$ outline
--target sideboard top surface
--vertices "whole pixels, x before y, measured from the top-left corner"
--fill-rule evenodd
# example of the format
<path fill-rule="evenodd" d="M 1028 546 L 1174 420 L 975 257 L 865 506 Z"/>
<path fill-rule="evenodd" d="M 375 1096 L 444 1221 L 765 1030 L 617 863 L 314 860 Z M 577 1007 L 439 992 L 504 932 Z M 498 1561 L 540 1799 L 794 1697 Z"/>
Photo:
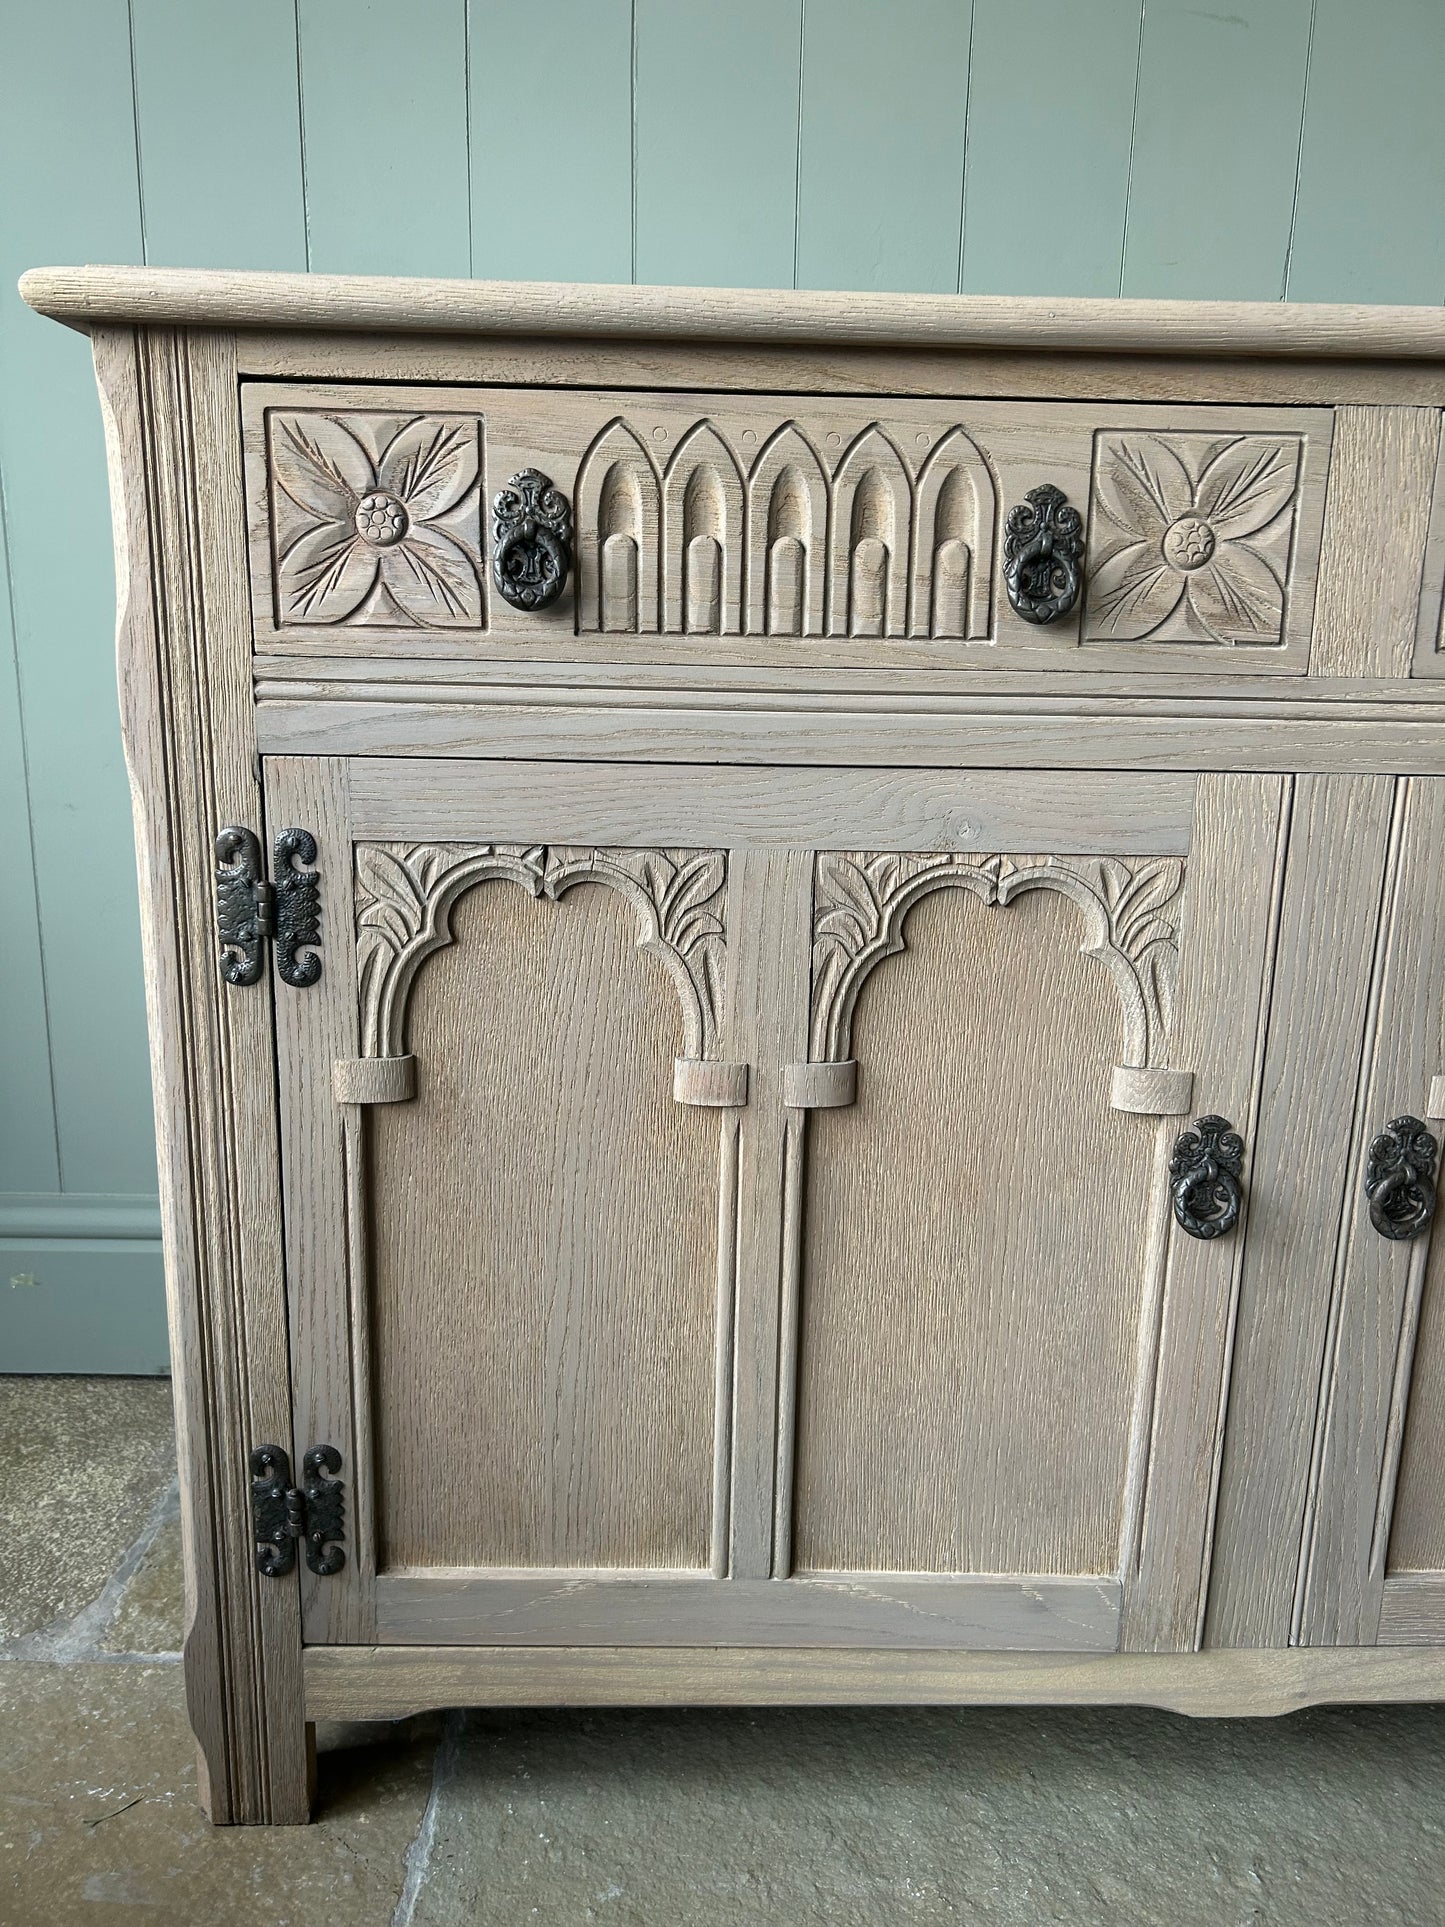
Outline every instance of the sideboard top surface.
<path fill-rule="evenodd" d="M 1420 306 L 975 296 L 452 280 L 92 266 L 35 268 L 22 276 L 19 289 L 31 308 L 82 330 L 105 324 L 400 333 L 875 346 L 1017 351 L 1445 361 L 1445 309 Z"/>

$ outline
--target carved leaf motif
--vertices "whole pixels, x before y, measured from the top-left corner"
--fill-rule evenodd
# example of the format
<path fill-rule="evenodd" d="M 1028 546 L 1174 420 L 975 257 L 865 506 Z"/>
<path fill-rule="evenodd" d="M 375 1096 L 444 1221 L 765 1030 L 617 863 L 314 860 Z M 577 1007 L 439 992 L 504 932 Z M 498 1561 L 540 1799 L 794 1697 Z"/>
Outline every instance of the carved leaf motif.
<path fill-rule="evenodd" d="M 279 623 L 480 628 L 484 621 L 480 541 L 480 421 L 473 417 L 428 415 L 405 420 L 362 411 L 272 410 L 268 419 L 271 545 Z"/>
<path fill-rule="evenodd" d="M 836 1061 L 850 1054 L 852 1014 L 863 982 L 878 962 L 905 949 L 903 926 L 909 907 L 937 888 L 966 887 L 987 904 L 1006 904 L 1029 888 L 1053 888 L 1072 898 L 1089 918 L 1083 948 L 1107 964 L 1121 991 L 1124 1025 L 1123 1062 L 1156 1064 L 1172 1024 L 1178 956 L 1178 909 L 1185 871 L 1182 859 L 932 856 L 891 853 L 821 853 L 815 861 L 811 1036 L 811 1052 L 815 1061 Z"/>
<path fill-rule="evenodd" d="M 1229 644 L 1278 644 L 1283 638 L 1290 551 L 1298 505 L 1302 441 L 1298 436 L 1244 435 L 1229 437 L 1100 434 L 1096 436 L 1092 484 L 1096 537 L 1085 622 L 1085 639 Z"/>
<path fill-rule="evenodd" d="M 726 885 L 726 853 L 574 847 L 437 844 L 402 847 L 367 843 L 356 846 L 358 968 L 363 1047 L 367 1055 L 403 1054 L 406 1002 L 417 971 L 428 955 L 451 941 L 450 916 L 455 903 L 466 890 L 486 880 L 511 880 L 536 895 L 559 899 L 574 885 L 591 880 L 619 891 L 638 914 L 638 947 L 657 953 L 672 978 L 682 1005 L 685 1056 L 705 1057 L 715 1053 L 725 960 L 723 901 Z"/>

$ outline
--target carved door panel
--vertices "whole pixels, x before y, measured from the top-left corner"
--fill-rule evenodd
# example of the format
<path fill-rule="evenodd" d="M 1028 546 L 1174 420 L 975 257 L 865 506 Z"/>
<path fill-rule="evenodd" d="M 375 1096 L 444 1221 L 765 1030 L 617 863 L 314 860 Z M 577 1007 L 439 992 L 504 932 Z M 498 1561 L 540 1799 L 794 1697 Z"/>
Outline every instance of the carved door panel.
<path fill-rule="evenodd" d="M 1191 1108 L 1223 1114 L 1249 1140 L 1285 778 L 1143 774 L 681 768 L 353 758 L 267 761 L 270 826 L 312 829 L 324 888 L 320 981 L 281 1000 L 278 1035 L 297 1449 L 334 1446 L 350 1513 L 341 1572 L 302 1575 L 307 1638 L 319 1642 L 1181 1648 L 1195 1641 L 1241 1223 L 1227 1238 L 1187 1238 L 1170 1218 L 1169 1154 Z"/>
<path fill-rule="evenodd" d="M 1434 1183 L 1445 1102 L 1445 901 L 1439 887 L 1440 850 L 1445 843 L 1445 779 L 1411 777 L 1396 780 L 1380 904 L 1372 996 L 1355 1110 L 1311 1480 L 1294 1636 L 1303 1644 L 1438 1644 L 1445 1640 L 1445 1505 L 1440 1474 L 1445 1448 L 1445 1246 L 1435 1228 Z"/>

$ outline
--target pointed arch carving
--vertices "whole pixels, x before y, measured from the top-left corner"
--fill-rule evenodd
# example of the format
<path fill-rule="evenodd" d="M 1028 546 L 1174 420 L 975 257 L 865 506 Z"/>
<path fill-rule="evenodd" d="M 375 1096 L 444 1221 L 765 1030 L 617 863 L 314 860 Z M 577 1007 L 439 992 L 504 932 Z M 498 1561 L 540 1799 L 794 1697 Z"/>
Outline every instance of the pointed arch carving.
<path fill-rule="evenodd" d="M 662 487 L 662 625 L 668 632 L 737 634 L 741 627 L 744 488 L 741 471 L 732 450 L 711 421 L 704 418 L 685 434 L 667 464 Z"/>
<path fill-rule="evenodd" d="M 1120 999 L 1123 1045 L 1120 1065 L 1151 1069 L 1165 1064 L 1178 968 L 1180 907 L 1186 866 L 1181 858 L 932 855 L 825 852 L 815 858 L 810 1053 L 814 1062 L 836 1062 L 851 1058 L 853 1019 L 861 986 L 879 963 L 906 950 L 905 923 L 910 909 L 925 896 L 943 887 L 968 890 L 986 905 L 1005 905 L 1028 890 L 1051 889 L 1069 898 L 1084 914 L 1082 953 L 1100 961 L 1108 970 Z"/>
<path fill-rule="evenodd" d="M 655 633 L 658 625 L 658 565 L 661 486 L 650 453 L 625 421 L 616 416 L 594 438 L 579 467 L 573 514 L 578 546 L 578 620 L 580 633 Z"/>
<path fill-rule="evenodd" d="M 362 1049 L 367 1058 L 405 1055 L 407 1010 L 412 988 L 425 959 L 454 940 L 451 921 L 457 901 L 484 881 L 512 881 L 533 896 L 559 900 L 568 890 L 587 882 L 602 884 L 624 897 L 636 913 L 638 948 L 658 958 L 671 979 L 680 1004 L 686 1058 L 716 1057 L 725 965 L 726 853 L 719 851 L 584 848 L 576 846 L 529 846 L 370 843 L 357 845 L 355 906 Z"/>
<path fill-rule="evenodd" d="M 836 635 L 906 635 L 912 491 L 907 469 L 896 446 L 875 422 L 857 435 L 839 462 L 834 479 L 829 579 L 829 633 Z"/>
<path fill-rule="evenodd" d="M 991 635 L 997 494 L 993 476 L 981 451 L 961 426 L 955 426 L 934 446 L 919 474 L 915 492 L 910 633 L 916 636 L 986 639 Z"/>
<path fill-rule="evenodd" d="M 746 604 L 748 634 L 823 635 L 829 486 L 820 457 L 794 420 L 779 426 L 760 450 L 749 475 Z M 778 579 L 785 568 L 796 570 L 796 617 L 785 625 L 780 613 L 790 606 L 790 588 Z M 796 551 L 777 546 L 796 543 Z"/>

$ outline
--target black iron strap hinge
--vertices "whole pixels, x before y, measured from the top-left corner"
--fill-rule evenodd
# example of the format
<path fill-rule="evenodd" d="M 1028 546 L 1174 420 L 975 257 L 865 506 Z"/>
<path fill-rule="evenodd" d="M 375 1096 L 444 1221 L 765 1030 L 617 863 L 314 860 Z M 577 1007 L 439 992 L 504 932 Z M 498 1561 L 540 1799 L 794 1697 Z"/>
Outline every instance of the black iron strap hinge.
<path fill-rule="evenodd" d="M 309 831 L 293 827 L 279 832 L 274 843 L 274 882 L 265 878 L 259 841 L 250 829 L 233 825 L 221 828 L 215 840 L 217 928 L 221 976 L 234 985 L 252 985 L 261 977 L 266 943 L 274 943 L 277 969 L 284 982 L 299 989 L 314 984 L 321 976 L 319 879 L 317 871 L 297 866 L 315 863 L 318 847 Z"/>
<path fill-rule="evenodd" d="M 270 1444 L 253 1449 L 250 1458 L 251 1494 L 258 1572 L 267 1577 L 282 1578 L 294 1570 L 297 1542 L 303 1543 L 307 1567 L 318 1576 L 332 1576 L 344 1566 L 344 1484 L 333 1476 L 340 1470 L 341 1458 L 335 1447 L 327 1445 L 310 1448 L 302 1462 L 304 1481 L 300 1487 L 292 1485 L 290 1460 L 284 1449 Z"/>

